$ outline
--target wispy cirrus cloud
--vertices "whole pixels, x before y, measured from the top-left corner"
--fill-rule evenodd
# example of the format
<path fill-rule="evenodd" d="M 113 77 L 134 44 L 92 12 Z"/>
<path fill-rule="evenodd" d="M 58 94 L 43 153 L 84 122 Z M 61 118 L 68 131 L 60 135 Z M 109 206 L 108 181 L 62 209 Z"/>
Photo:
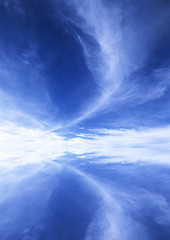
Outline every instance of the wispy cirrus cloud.
<path fill-rule="evenodd" d="M 143 239 L 148 239 L 143 227 L 137 223 L 131 218 L 125 215 L 124 209 L 125 205 L 122 205 L 120 196 L 117 196 L 121 193 L 116 192 L 115 189 L 113 190 L 106 184 L 83 172 L 76 168 L 71 167 L 70 170 L 78 176 L 76 177 L 82 178 L 83 184 L 93 191 L 93 193 L 97 196 L 100 203 L 95 215 L 87 228 L 85 240 L 98 239 L 108 239 L 110 240 L 114 238 L 117 239 L 128 239 L 139 235 L 142 230 L 143 232 Z M 128 200 L 128 197 L 130 200 L 130 196 L 126 196 Z"/>
<path fill-rule="evenodd" d="M 166 6 L 160 4 L 160 11 L 156 7 L 152 10 L 148 4 L 140 1 L 138 6 L 131 2 L 124 4 L 107 2 L 100 0 L 96 2 L 87 0 L 82 2 L 78 0 L 66 1 L 53 1 L 51 0 L 47 3 L 51 6 L 55 5 L 59 15 L 55 16 L 55 10 L 50 17 L 50 21 L 57 24 L 62 22 L 67 23 L 66 30 L 71 33 L 82 48 L 86 64 L 92 75 L 94 80 L 97 84 L 97 88 L 93 96 L 88 97 L 84 97 L 77 108 L 77 112 L 62 123 L 58 123 L 60 116 L 63 117 L 62 110 L 58 115 L 59 109 L 57 95 L 51 101 L 49 93 L 45 82 L 48 77 L 48 70 L 46 64 L 37 51 L 37 44 L 41 39 L 30 38 L 26 47 L 21 52 L 17 44 L 16 49 L 12 48 L 8 51 L 2 45 L 1 49 L 2 53 L 1 57 L 0 76 L 2 80 L 6 84 L 5 88 L 13 82 L 13 85 L 19 85 L 22 81 L 22 89 L 25 100 L 23 109 L 36 117 L 37 110 L 33 111 L 35 104 L 42 118 L 46 115 L 53 127 L 74 126 L 84 120 L 93 118 L 99 113 L 103 112 L 105 113 L 118 111 L 121 106 L 125 107 L 130 105 L 134 107 L 159 99 L 164 96 L 169 88 L 169 66 L 167 60 L 155 55 L 155 52 L 159 52 L 161 37 L 163 38 L 165 34 L 163 30 L 169 15 Z M 11 9 L 21 15 L 17 9 L 21 9 L 24 13 L 26 9 L 23 3 L 19 0 L 15 1 L 7 0 L 0 4 L 4 6 L 10 11 Z M 23 96 L 18 92 L 13 99 L 10 93 L 11 101 L 17 102 L 17 107 Z M 52 76 L 54 82 L 61 82 L 56 76 Z M 44 50 L 44 45 L 39 48 L 40 52 Z M 32 1 L 31 4 L 36 6 L 36 1 Z M 25 32 L 21 38 L 22 39 L 26 38 Z M 70 109 L 68 102 L 65 109 Z M 164 62 L 158 64 L 159 60 Z M 132 115 L 129 108 L 129 115 Z M 55 65 L 52 61 L 50 64 Z M 60 5 L 64 5 L 63 9 Z M 23 85 L 24 81 L 27 85 Z M 13 96 L 15 89 L 13 88 Z M 27 20 L 27 13 L 25 17 Z M 65 94 L 63 89 L 63 95 Z M 88 82 L 90 88 L 90 83 Z"/>
<path fill-rule="evenodd" d="M 22 7 L 21 1 L 19 0 L 15 0 L 13 1 L 9 0 L 5 0 L 0 2 L 0 6 L 4 6 L 10 13 L 15 12 L 16 14 L 23 15 L 25 14 L 25 12 Z"/>
<path fill-rule="evenodd" d="M 1 48 L 0 79 L 1 80 L 0 87 L 0 112 L 1 120 L 2 124 L 12 123 L 26 127 L 52 127 L 53 124 L 57 129 L 57 122 L 53 122 L 54 118 L 58 113 L 59 109 L 57 105 L 52 102 L 51 98 L 47 89 L 46 76 L 44 72 L 45 67 L 43 62 L 39 56 L 37 52 L 36 46 L 30 44 L 26 48 L 22 50 L 17 48 L 9 54 L 6 54 L 7 49 L 0 43 Z M 16 51 L 20 51 L 19 55 Z"/>
<path fill-rule="evenodd" d="M 97 157 L 97 161 L 101 162 L 99 159 L 105 163 L 114 162 L 140 162 L 165 164 L 169 164 L 170 144 L 170 127 L 165 127 L 163 128 L 156 128 L 133 130 L 135 129 L 117 129 L 119 130 L 111 129 L 104 129 L 92 130 L 92 132 L 87 134 L 82 134 L 76 137 L 69 140 L 68 143 L 69 147 L 69 151 L 80 157 L 84 158 L 88 157 L 89 158 Z"/>
<path fill-rule="evenodd" d="M 150 26 L 146 20 L 141 23 L 142 16 L 138 8 L 120 5 L 116 3 L 108 3 L 101 1 L 97 2 L 86 0 L 82 3 L 76 0 L 64 3 L 66 7 L 71 12 L 67 16 L 61 13 L 62 20 L 67 22 L 67 26 L 82 47 L 86 63 L 92 74 L 98 86 L 98 95 L 82 103 L 82 110 L 79 114 L 69 118 L 67 120 L 60 123 L 59 108 L 57 104 L 57 98 L 53 97 L 53 102 L 49 93 L 46 87 L 46 80 L 48 76 L 45 63 L 41 57 L 40 51 L 44 45 L 38 48 L 36 44 L 40 39 L 26 42 L 25 47 L 21 48 L 18 40 L 15 47 L 10 47 L 10 51 L 7 51 L 7 47 L 4 42 L 0 42 L 1 50 L 0 76 L 1 80 L 0 88 L 1 128 L 4 141 L 3 148 L 3 158 L 7 159 L 12 157 L 19 158 L 24 155 L 24 152 L 28 153 L 30 159 L 34 158 L 32 152 L 36 153 L 37 159 L 43 158 L 52 160 L 60 156 L 64 156 L 66 152 L 82 157 L 99 156 L 113 159 L 110 161 L 143 161 L 168 162 L 169 147 L 169 138 L 167 134 L 169 127 L 149 128 L 138 130 L 106 130 L 107 134 L 102 134 L 96 130 L 90 132 L 91 135 L 74 133 L 72 137 L 69 141 L 50 130 L 58 128 L 66 135 L 69 134 L 69 126 L 75 125 L 81 121 L 92 117 L 99 112 L 103 110 L 110 111 L 115 110 L 119 111 L 117 104 L 124 104 L 139 105 L 162 97 L 169 87 L 169 80 L 170 74 L 168 68 L 164 64 L 150 67 L 148 71 L 149 58 L 156 44 L 155 36 L 160 30 L 167 18 L 168 14 L 164 9 L 159 12 L 159 19 L 151 15 Z M 11 149 L 15 152 L 6 153 L 9 139 L 12 139 Z M 162 14 L 166 15 L 160 21 Z M 64 130 L 66 125 L 68 133 Z M 11 1 L 7 1 L 9 7 Z M 149 116 L 153 121 L 153 115 Z M 54 3 L 59 4 L 60 0 Z M 56 20 L 53 15 L 52 20 Z M 135 129 L 140 129 L 137 125 Z M 152 11 L 147 8 L 149 13 Z"/>
<path fill-rule="evenodd" d="M 117 104 L 126 103 L 133 101 L 135 106 L 162 97 L 169 86 L 169 70 L 167 66 L 158 66 L 152 69 L 149 73 L 145 73 L 144 68 L 152 64 L 150 58 L 157 45 L 157 33 L 163 34 L 162 29 L 168 17 L 168 12 L 164 9 L 156 13 L 160 16 L 156 18 L 152 14 L 151 10 L 148 5 L 140 2 L 139 6 L 128 5 L 128 4 L 123 5 L 116 3 L 107 3 L 101 0 L 96 2 L 87 0 L 82 2 L 75 0 L 68 3 L 66 0 L 66 6 L 72 9 L 73 14 L 64 18 L 80 31 L 75 30 L 74 34 L 82 47 L 87 65 L 93 75 L 95 80 L 98 85 L 98 95 L 88 101 L 84 104 L 82 102 L 82 111 L 79 116 L 70 124 L 73 125 L 85 119 L 92 117 L 102 110 L 111 111 L 117 108 Z M 143 19 L 144 9 L 147 9 L 146 15 L 151 17 L 149 24 L 147 19 L 141 23 L 141 19 Z M 141 10 L 137 9 L 141 6 Z"/>

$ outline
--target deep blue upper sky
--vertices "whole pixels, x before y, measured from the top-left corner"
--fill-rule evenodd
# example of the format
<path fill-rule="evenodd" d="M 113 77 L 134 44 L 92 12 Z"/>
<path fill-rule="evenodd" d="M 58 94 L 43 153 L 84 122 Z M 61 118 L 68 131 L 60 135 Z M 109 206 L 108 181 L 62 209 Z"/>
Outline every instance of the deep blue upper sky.
<path fill-rule="evenodd" d="M 9 120 L 7 116 L 12 114 L 11 121 L 26 125 L 32 124 L 30 119 L 22 116 L 27 115 L 56 127 L 81 126 L 89 128 L 94 127 L 135 128 L 141 126 L 163 126 L 169 124 L 169 90 L 170 77 L 169 68 L 170 61 L 169 54 L 170 46 L 169 13 L 170 1 L 164 1 L 115 1 L 84 1 L 74 0 L 70 1 L 34 0 L 16 1 L 6 0 L 0 2 L 0 52 L 1 62 L 0 67 L 1 109 L 7 111 L 4 118 Z"/>

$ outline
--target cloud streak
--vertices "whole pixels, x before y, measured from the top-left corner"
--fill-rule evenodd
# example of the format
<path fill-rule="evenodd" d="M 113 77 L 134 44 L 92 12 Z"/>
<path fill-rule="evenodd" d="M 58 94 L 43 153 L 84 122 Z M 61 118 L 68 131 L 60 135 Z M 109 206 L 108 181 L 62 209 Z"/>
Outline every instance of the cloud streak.
<path fill-rule="evenodd" d="M 131 116 L 131 109 L 161 98 L 166 95 L 169 88 L 169 80 L 170 76 L 168 63 L 166 63 L 167 59 L 161 60 L 164 62 L 157 64 L 153 61 L 160 57 L 153 54 L 160 49 L 158 34 L 163 38 L 164 36 L 163 27 L 167 20 L 169 15 L 164 5 L 160 6 L 160 12 L 156 9 L 152 10 L 148 4 L 140 1 L 138 6 L 131 2 L 123 4 L 117 2 L 113 3 L 100 0 L 96 2 L 88 0 L 82 1 L 77 0 L 67 1 L 54 1 L 50 0 L 48 4 L 56 7 L 56 12 L 60 10 L 59 17 L 53 13 L 49 20 L 56 24 L 61 23 L 67 23 L 66 30 L 72 34 L 76 41 L 81 46 L 86 64 L 92 75 L 97 85 L 96 94 L 82 101 L 80 111 L 66 120 L 62 120 L 64 115 L 61 110 L 57 98 L 52 100 L 46 82 L 48 80 L 47 67 L 40 53 L 42 49 L 38 45 L 37 39 L 30 39 L 22 50 L 19 47 L 19 42 L 16 43 L 16 49 L 10 48 L 10 52 L 1 42 L 1 55 L 0 76 L 4 85 L 1 89 L 1 101 L 5 101 L 8 98 L 9 109 L 12 108 L 10 112 L 6 112 L 1 118 L 5 118 L 5 116 L 13 115 L 12 120 L 18 121 L 23 118 L 27 122 L 37 118 L 42 120 L 44 117 L 44 124 L 50 125 L 54 128 L 75 126 L 79 123 L 87 119 L 91 119 L 101 113 L 108 113 L 113 112 L 114 119 L 114 113 L 119 111 L 120 107 L 126 108 L 130 105 L 129 114 Z M 20 0 L 14 1 L 7 0 L 0 4 L 5 6 L 12 16 L 15 13 L 19 14 L 23 20 L 27 18 L 26 9 Z M 24 97 L 24 105 L 22 108 L 20 103 Z M 5 106 L 1 105 L 2 112 L 6 111 Z M 36 6 L 36 0 L 31 3 Z M 12 81 L 13 88 L 9 87 Z M 69 14 L 65 14 L 68 10 Z M 69 105 L 65 107 L 69 109 Z"/>
<path fill-rule="evenodd" d="M 18 49 L 18 47 L 9 54 L 5 53 L 7 47 L 0 43 L 1 51 L 0 77 L 1 81 L 0 88 L 0 122 L 5 125 L 10 123 L 26 127 L 35 127 L 40 128 L 51 127 L 54 123 L 55 128 L 59 128 L 57 122 L 54 122 L 54 118 L 58 113 L 58 109 L 57 105 L 53 103 L 47 89 L 46 78 L 44 73 L 45 67 L 43 62 L 39 56 L 36 45 L 30 43 L 27 47 L 23 50 Z M 19 50 L 20 54 L 14 53 Z"/>
<path fill-rule="evenodd" d="M 123 5 L 116 3 L 107 4 L 102 1 L 93 2 L 88 0 L 85 0 L 83 3 L 77 0 L 74 0 L 66 4 L 73 9 L 73 17 L 67 16 L 66 18 L 69 22 L 82 31 L 74 34 L 78 39 L 82 47 L 87 65 L 93 75 L 95 80 L 98 85 L 98 96 L 83 105 L 81 114 L 71 124 L 73 125 L 85 119 L 92 117 L 102 110 L 111 111 L 117 108 L 117 104 L 135 101 L 133 105 L 139 105 L 144 103 L 161 97 L 169 87 L 169 71 L 167 67 L 166 68 L 158 67 L 145 76 L 141 72 L 145 66 L 149 58 L 151 53 L 157 44 L 156 36 L 159 31 L 161 35 L 161 29 L 165 22 L 168 16 L 167 12 L 160 11 L 157 19 L 150 14 L 150 11 L 147 5 L 141 3 L 142 15 L 145 8 L 147 9 L 150 15 L 150 24 L 144 21 L 142 26 L 139 19 L 142 17 L 134 7 L 127 5 L 123 7 Z M 142 83 L 146 90 L 146 94 L 143 93 Z M 137 18 L 136 14 L 138 14 L 138 21 L 134 22 L 134 18 Z M 160 22 L 161 16 L 165 14 L 164 18 Z"/>
<path fill-rule="evenodd" d="M 126 239 L 141 238 L 141 232 L 142 234 L 142 239 L 148 239 L 147 233 L 145 231 L 144 227 L 136 222 L 129 216 L 125 214 L 126 203 L 122 204 L 121 196 L 122 192 L 117 190 L 117 189 L 112 187 L 107 183 L 101 182 L 90 175 L 79 170 L 79 169 L 70 167 L 71 172 L 72 171 L 80 177 L 81 177 L 84 182 L 83 185 L 88 186 L 88 189 L 93 191 L 93 193 L 97 196 L 100 203 L 95 215 L 92 220 L 87 229 L 86 234 L 85 240 L 89 240 L 94 239 L 94 240 L 101 239 L 106 239 L 110 240 L 115 239 L 115 240 L 122 239 Z M 126 201 L 130 201 L 131 197 L 127 193 L 126 197 Z"/>
<path fill-rule="evenodd" d="M 122 129 L 117 130 L 113 129 L 99 129 L 89 130 L 89 133 L 72 133 L 69 138 L 63 134 L 41 129 L 34 129 L 21 127 L 14 125 L 5 126 L 5 125 L 0 128 L 1 143 L 0 148 L 1 153 L 0 160 L 0 164 L 8 164 L 11 162 L 22 164 L 26 162 L 38 162 L 45 161 L 60 160 L 61 157 L 67 161 L 69 160 L 68 154 L 73 154 L 73 159 L 82 158 L 90 158 L 95 162 L 103 163 L 122 162 L 126 163 L 129 162 L 139 162 L 165 164 L 170 164 L 169 160 L 170 148 L 170 127 L 159 128 L 141 129 L 137 130 L 131 129 Z"/>
<path fill-rule="evenodd" d="M 92 132 L 87 134 L 82 134 L 68 141 L 70 148 L 70 152 L 71 152 L 83 158 L 89 157 L 90 158 L 96 157 L 100 159 L 100 157 L 104 157 L 103 161 L 104 163 L 115 162 L 134 162 L 143 161 L 149 163 L 169 164 L 169 160 L 170 138 L 169 139 L 170 127 L 166 127 L 164 128 L 156 128 L 135 130 L 121 129 L 123 130 L 106 129 L 92 130 Z"/>

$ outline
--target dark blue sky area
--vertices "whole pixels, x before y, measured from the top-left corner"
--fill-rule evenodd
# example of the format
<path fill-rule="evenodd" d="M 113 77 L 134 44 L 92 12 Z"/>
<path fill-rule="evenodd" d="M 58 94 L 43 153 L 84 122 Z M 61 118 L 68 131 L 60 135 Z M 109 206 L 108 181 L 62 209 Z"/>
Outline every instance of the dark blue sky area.
<path fill-rule="evenodd" d="M 37 104 L 46 100 L 43 95 L 45 91 L 49 96 L 52 105 L 59 107 L 59 115 L 67 118 L 78 111 L 81 105 L 81 101 L 96 94 L 96 85 L 92 78 L 91 74 L 86 66 L 82 51 L 80 45 L 71 33 L 72 27 L 69 29 L 69 25 L 59 20 L 59 16 L 55 17 L 55 12 L 51 5 L 47 2 L 24 1 L 21 5 L 23 14 L 18 13 L 12 3 L 9 6 L 9 10 L 1 6 L 1 22 L 0 26 L 1 30 L 1 49 L 6 62 L 5 67 L 14 74 L 13 79 L 5 79 L 1 75 L 1 86 L 11 94 L 15 94 L 26 101 Z M 39 75 L 36 80 L 34 77 L 34 73 Z M 58 118 L 57 112 L 54 112 L 54 117 Z M 10 59 L 10 63 L 8 63 L 8 58 Z"/>

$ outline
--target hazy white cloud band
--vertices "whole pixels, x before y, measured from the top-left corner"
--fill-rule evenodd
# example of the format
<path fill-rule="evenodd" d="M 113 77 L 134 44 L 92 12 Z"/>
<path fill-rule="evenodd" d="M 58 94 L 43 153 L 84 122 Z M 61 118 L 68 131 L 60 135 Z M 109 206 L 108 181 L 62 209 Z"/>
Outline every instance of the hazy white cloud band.
<path fill-rule="evenodd" d="M 164 164 L 169 164 L 170 162 L 169 155 L 170 157 L 170 127 L 147 129 L 134 130 L 126 129 L 119 130 L 111 129 L 100 129 L 92 130 L 87 134 L 75 134 L 69 139 L 68 139 L 53 132 L 42 130 L 32 129 L 10 126 L 0 128 L 0 153 L 1 151 L 0 162 L 4 164 L 8 162 L 15 161 L 19 163 L 44 161 L 53 160 L 60 160 L 60 157 L 67 156 L 68 153 L 72 154 L 81 158 L 91 158 L 95 157 L 99 162 L 136 162 L 141 161 Z"/>

